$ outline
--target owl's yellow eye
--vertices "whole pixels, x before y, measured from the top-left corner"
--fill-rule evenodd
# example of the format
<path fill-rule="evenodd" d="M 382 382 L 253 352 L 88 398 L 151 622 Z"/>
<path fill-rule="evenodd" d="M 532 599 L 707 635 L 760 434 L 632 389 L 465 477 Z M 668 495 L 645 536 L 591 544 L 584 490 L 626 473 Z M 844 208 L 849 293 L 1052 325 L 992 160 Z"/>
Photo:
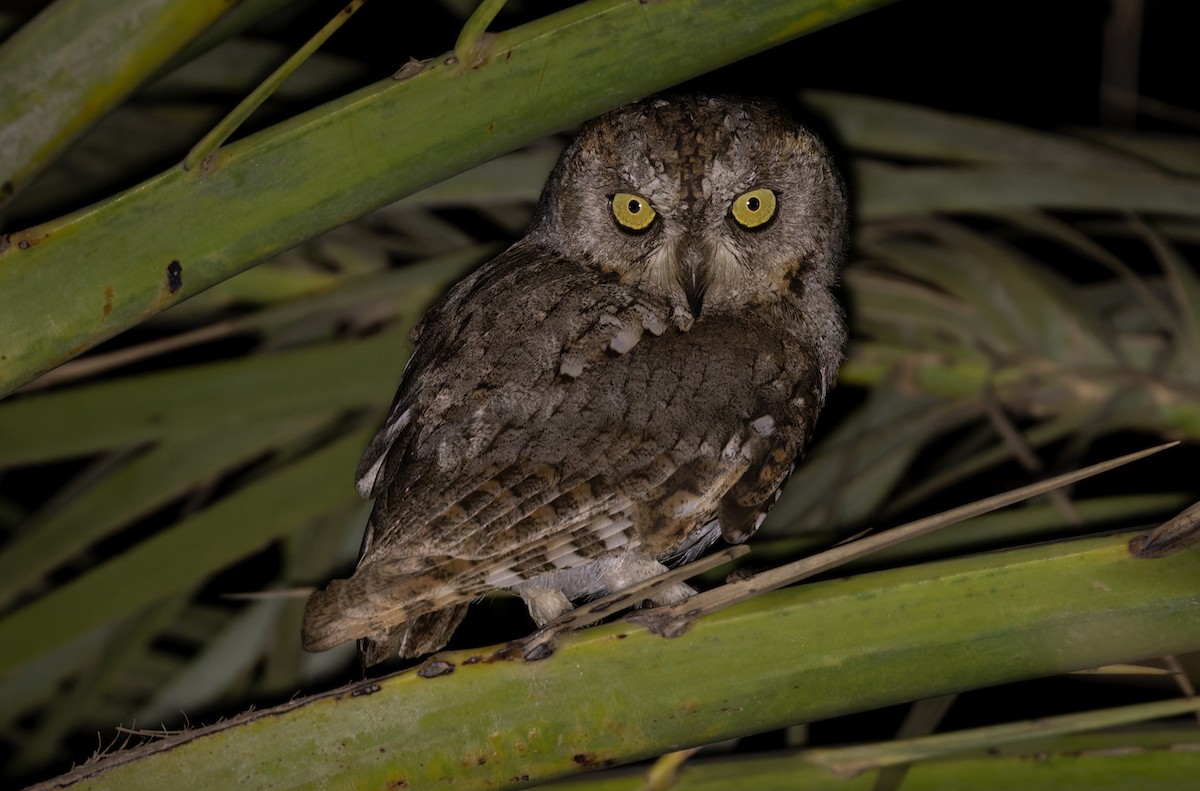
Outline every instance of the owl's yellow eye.
<path fill-rule="evenodd" d="M 765 188 L 759 188 L 747 192 L 739 196 L 733 203 L 731 207 L 731 213 L 735 221 L 744 228 L 751 229 L 761 227 L 772 219 L 776 210 L 776 195 L 772 190 Z"/>
<path fill-rule="evenodd" d="M 656 218 L 656 212 L 647 200 L 638 195 L 629 193 L 617 193 L 612 196 L 611 203 L 612 212 L 616 220 L 621 227 L 630 231 L 639 232 L 647 230 Z"/>

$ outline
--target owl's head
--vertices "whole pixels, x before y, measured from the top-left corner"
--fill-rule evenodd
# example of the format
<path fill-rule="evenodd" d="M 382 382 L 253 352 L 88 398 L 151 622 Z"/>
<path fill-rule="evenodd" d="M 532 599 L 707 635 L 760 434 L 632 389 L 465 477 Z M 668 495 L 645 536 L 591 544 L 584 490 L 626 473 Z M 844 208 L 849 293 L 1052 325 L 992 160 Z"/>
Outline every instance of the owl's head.
<path fill-rule="evenodd" d="M 821 141 L 772 102 L 716 96 L 655 98 L 623 107 L 589 122 L 564 152 L 547 185 L 528 239 L 643 288 L 698 320 L 707 315 L 742 310 L 752 303 L 797 304 L 812 290 L 826 294 L 835 281 L 845 252 L 846 214 L 843 186 Z"/>

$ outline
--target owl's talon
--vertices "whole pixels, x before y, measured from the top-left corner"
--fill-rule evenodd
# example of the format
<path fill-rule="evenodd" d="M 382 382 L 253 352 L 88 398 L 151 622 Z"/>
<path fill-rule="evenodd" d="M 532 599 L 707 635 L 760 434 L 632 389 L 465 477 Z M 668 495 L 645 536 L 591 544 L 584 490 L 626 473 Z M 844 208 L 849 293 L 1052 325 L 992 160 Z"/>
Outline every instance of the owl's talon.
<path fill-rule="evenodd" d="M 685 583 L 677 583 L 653 595 L 649 600 L 655 606 L 662 606 L 674 604 L 686 600 L 696 593 L 696 589 Z"/>
<path fill-rule="evenodd" d="M 433 659 L 420 667 L 416 674 L 422 678 L 432 678 L 453 673 L 455 669 L 454 664 L 440 659 Z"/>
<path fill-rule="evenodd" d="M 700 613 L 694 612 L 678 613 L 675 607 L 667 606 L 646 610 L 627 617 L 629 622 L 642 626 L 653 634 L 666 638 L 672 638 L 679 637 L 687 631 L 694 617 Z"/>
<path fill-rule="evenodd" d="M 561 633 L 559 629 L 552 626 L 547 626 L 512 644 L 513 648 L 519 648 L 522 658 L 527 661 L 539 661 L 550 657 L 555 651 L 555 642 L 557 637 Z"/>
<path fill-rule="evenodd" d="M 557 589 L 549 587 L 527 586 L 519 586 L 513 589 L 523 600 L 526 604 L 531 617 L 539 628 L 547 625 L 573 609 L 573 605 L 563 592 Z"/>
<path fill-rule="evenodd" d="M 550 657 L 554 652 L 553 641 L 539 643 L 526 647 L 522 655 L 526 661 L 539 661 Z"/>

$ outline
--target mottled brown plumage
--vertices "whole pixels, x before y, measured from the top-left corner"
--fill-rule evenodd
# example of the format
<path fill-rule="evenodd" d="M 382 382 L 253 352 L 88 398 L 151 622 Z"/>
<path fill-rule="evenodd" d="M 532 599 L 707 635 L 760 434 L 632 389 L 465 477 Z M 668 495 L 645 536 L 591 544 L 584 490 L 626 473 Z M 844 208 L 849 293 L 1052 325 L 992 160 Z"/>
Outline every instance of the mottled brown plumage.
<path fill-rule="evenodd" d="M 312 596 L 305 613 L 303 643 L 310 651 L 361 638 L 368 665 L 394 655 L 417 656 L 444 646 L 473 598 L 496 588 L 510 588 L 524 597 L 537 623 L 547 623 L 578 599 L 612 592 L 698 554 L 719 537 L 738 543 L 754 534 L 802 451 L 841 361 L 845 330 L 832 291 L 844 255 L 846 212 L 842 185 L 821 143 L 771 103 L 718 97 L 685 97 L 632 104 L 591 122 L 562 154 L 525 237 L 452 289 L 414 329 L 414 350 L 387 422 L 368 448 L 359 469 L 359 491 L 376 499 L 357 571 Z M 680 584 L 657 597 L 659 603 L 684 598 L 692 589 Z"/>

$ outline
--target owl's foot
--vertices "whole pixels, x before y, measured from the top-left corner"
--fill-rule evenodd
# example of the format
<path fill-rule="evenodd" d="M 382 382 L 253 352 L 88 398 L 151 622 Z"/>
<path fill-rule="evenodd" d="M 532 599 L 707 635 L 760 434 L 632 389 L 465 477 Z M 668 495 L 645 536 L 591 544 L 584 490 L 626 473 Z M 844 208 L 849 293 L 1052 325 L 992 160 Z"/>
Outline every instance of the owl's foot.
<path fill-rule="evenodd" d="M 568 610 L 527 637 L 512 644 L 528 662 L 544 659 L 553 654 L 555 641 L 559 635 L 591 625 L 621 610 L 647 600 L 657 605 L 674 604 L 687 599 L 697 591 L 682 581 L 728 562 L 749 552 L 749 548 L 743 545 L 734 545 L 696 561 L 630 585 L 612 594 Z"/>
<path fill-rule="evenodd" d="M 520 587 L 513 589 L 524 601 L 534 622 L 539 628 L 545 626 L 573 608 L 572 603 L 562 591 L 552 587 Z"/>
<path fill-rule="evenodd" d="M 649 601 L 658 606 L 668 605 L 677 603 L 689 598 L 696 593 L 696 589 L 685 583 L 678 583 L 671 586 L 648 598 Z"/>

